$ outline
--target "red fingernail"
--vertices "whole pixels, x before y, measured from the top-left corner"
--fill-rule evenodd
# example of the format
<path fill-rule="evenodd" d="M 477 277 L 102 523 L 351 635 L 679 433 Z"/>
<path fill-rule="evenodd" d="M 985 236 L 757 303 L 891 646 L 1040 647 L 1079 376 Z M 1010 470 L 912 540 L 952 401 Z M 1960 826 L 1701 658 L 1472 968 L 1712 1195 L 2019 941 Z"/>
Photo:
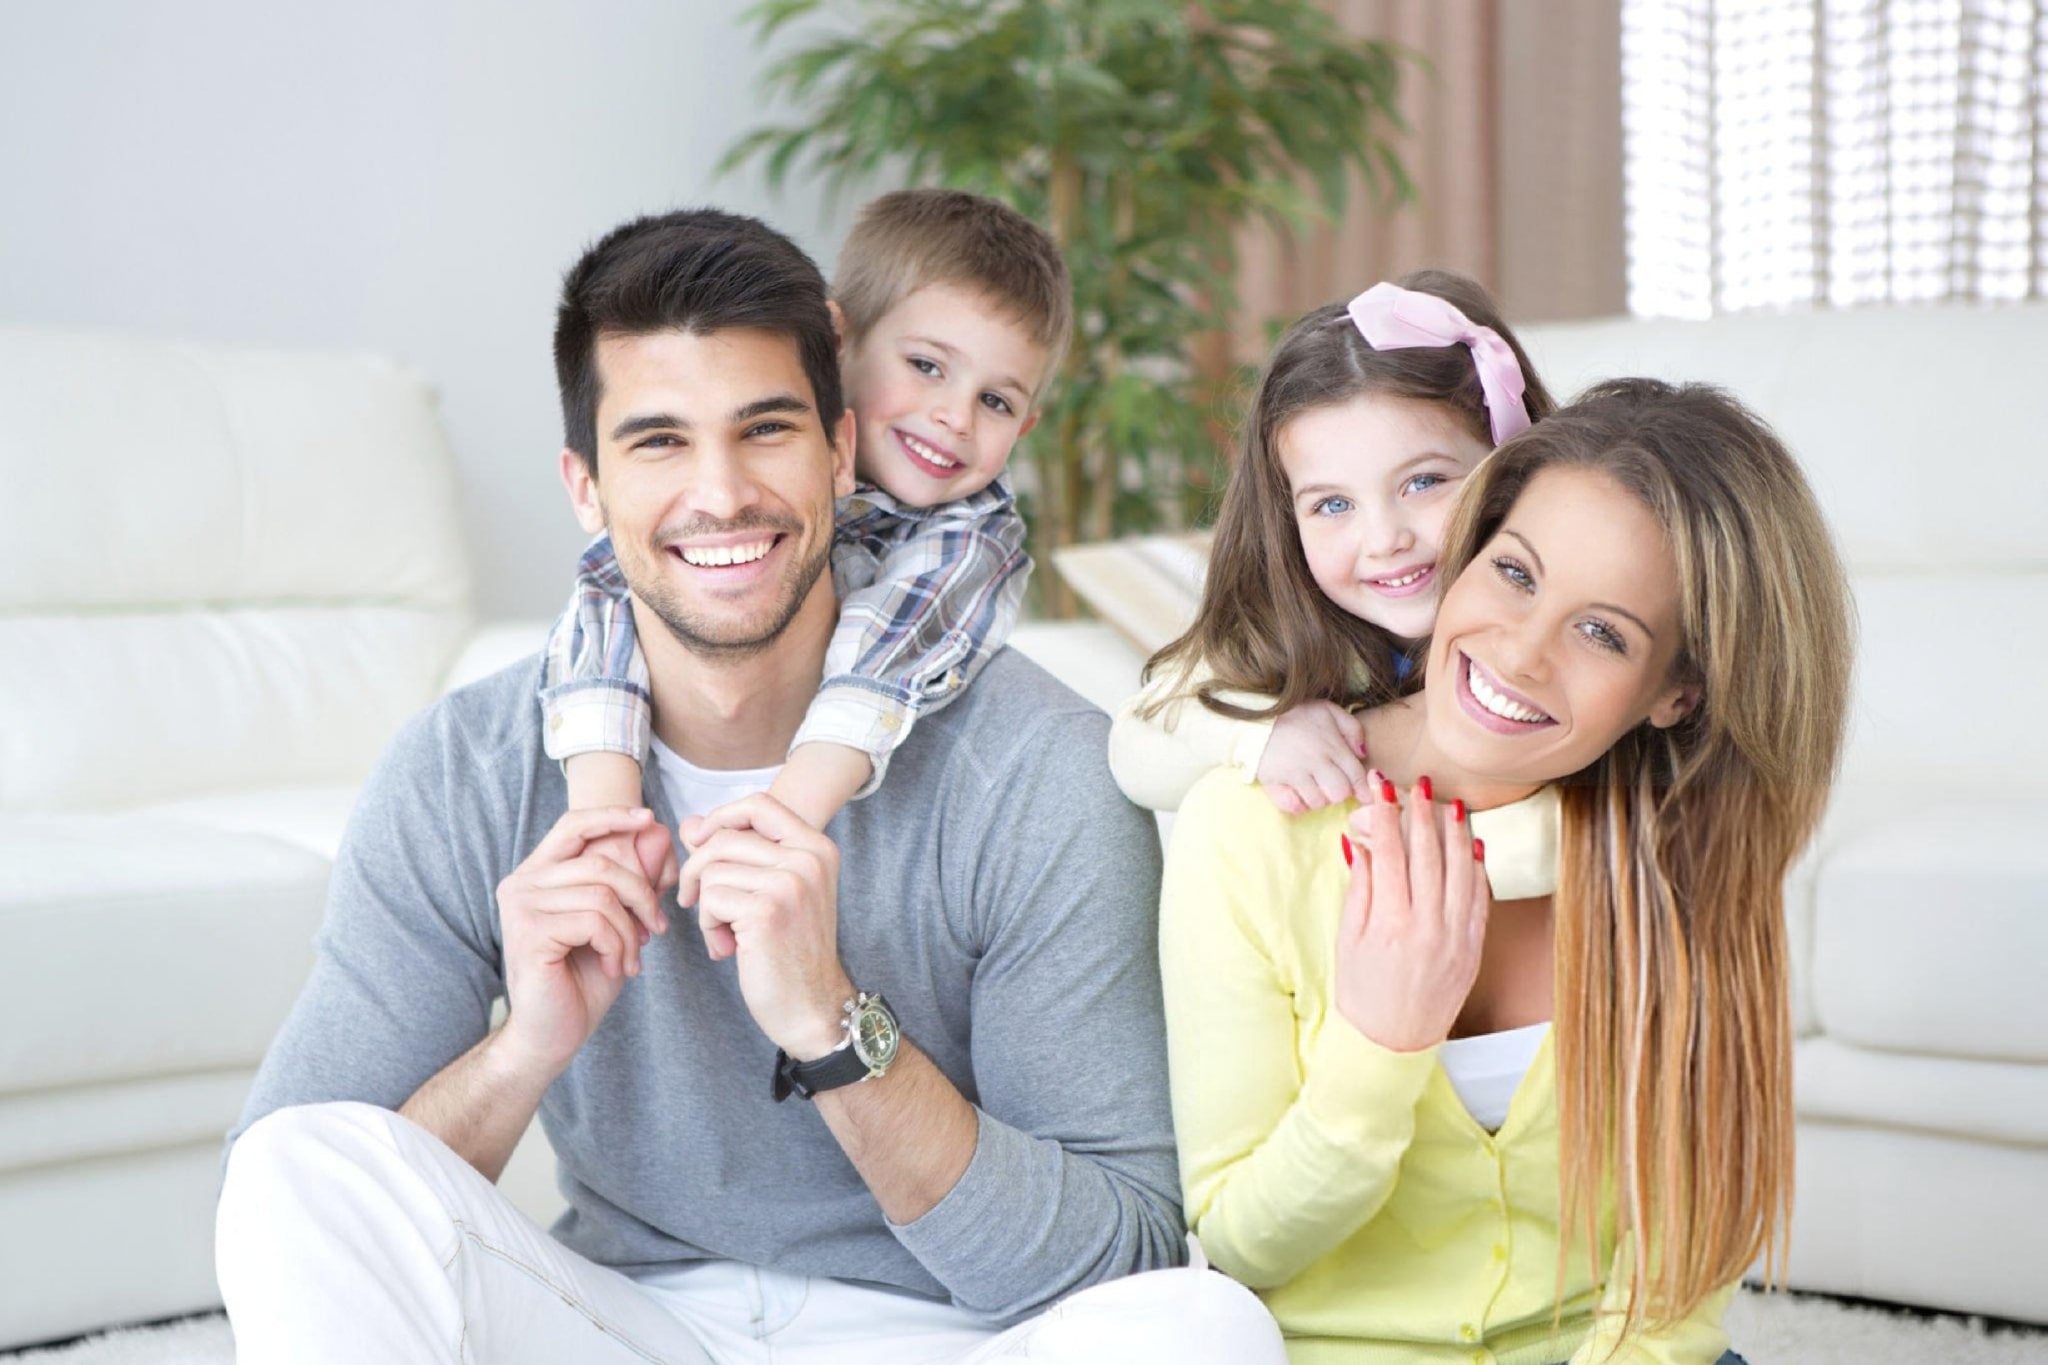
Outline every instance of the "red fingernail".
<path fill-rule="evenodd" d="M 1466 816 L 1466 808 L 1461 799 L 1454 799 L 1453 806 L 1454 823 L 1459 824 L 1464 823 Z"/>
<path fill-rule="evenodd" d="M 1483 839 L 1474 838 L 1473 843 L 1473 849 L 1476 861 L 1484 861 L 1485 849 Z"/>
<path fill-rule="evenodd" d="M 1396 790 L 1391 781 L 1383 778 L 1381 784 L 1381 793 L 1383 800 L 1390 804 L 1395 804 L 1397 800 Z"/>
<path fill-rule="evenodd" d="M 1418 782 L 1419 789 L 1422 800 L 1426 802 L 1433 801 L 1433 789 L 1430 778 L 1426 775 L 1422 775 Z"/>
<path fill-rule="evenodd" d="M 1347 835 L 1339 835 L 1343 854 L 1347 867 L 1354 864 L 1354 853 L 1352 845 Z"/>

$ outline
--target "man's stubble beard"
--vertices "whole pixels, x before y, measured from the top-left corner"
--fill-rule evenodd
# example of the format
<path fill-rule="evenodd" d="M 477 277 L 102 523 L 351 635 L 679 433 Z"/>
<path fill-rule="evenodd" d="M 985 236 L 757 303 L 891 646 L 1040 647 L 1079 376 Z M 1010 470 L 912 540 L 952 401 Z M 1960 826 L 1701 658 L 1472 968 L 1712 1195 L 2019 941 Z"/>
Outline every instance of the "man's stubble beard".
<path fill-rule="evenodd" d="M 737 638 L 725 638 L 712 634 L 708 626 L 693 620 L 678 595 L 658 572 L 644 575 L 634 572 L 624 557 L 617 562 L 634 596 L 649 607 L 685 649 L 700 657 L 727 660 L 741 659 L 765 651 L 782 636 L 831 562 L 832 538 L 824 537 L 810 557 L 794 563 L 783 579 L 786 595 L 766 629 Z M 744 524 L 720 529 L 727 530 L 758 529 Z M 758 528 L 787 532 L 792 528 L 776 526 Z"/>

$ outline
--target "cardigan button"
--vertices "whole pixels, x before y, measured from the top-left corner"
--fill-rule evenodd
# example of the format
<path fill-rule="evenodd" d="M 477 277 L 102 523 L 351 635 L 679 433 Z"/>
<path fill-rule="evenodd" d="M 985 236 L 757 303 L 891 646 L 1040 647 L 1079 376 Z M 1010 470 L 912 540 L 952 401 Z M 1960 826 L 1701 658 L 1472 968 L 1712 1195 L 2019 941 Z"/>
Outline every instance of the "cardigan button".
<path fill-rule="evenodd" d="M 1461 1325 L 1459 1330 L 1460 1338 L 1468 1342 L 1472 1342 L 1478 1340 L 1478 1330 L 1475 1325 L 1469 1323 Z"/>

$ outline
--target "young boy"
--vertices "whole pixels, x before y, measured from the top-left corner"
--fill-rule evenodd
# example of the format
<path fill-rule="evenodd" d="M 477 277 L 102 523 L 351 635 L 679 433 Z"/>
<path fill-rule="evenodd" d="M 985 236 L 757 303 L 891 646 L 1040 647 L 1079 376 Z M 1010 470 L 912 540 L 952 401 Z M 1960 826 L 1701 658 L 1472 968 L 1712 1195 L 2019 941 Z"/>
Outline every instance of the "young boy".
<path fill-rule="evenodd" d="M 847 403 L 857 416 L 856 492 L 839 506 L 832 565 L 842 613 L 827 653 L 823 681 L 769 793 L 817 828 L 881 782 L 890 755 L 921 715 L 949 702 L 1003 644 L 1016 620 L 1031 566 L 1013 496 L 1001 476 L 1012 448 L 1038 421 L 1038 402 L 1065 349 L 1073 326 L 1070 277 L 1047 233 L 1004 204 L 958 191 L 910 190 L 885 195 L 863 208 L 841 252 L 833 303 Z M 564 763 L 571 808 L 642 805 L 642 766 L 650 754 L 651 724 L 644 663 L 634 637 L 631 605 L 607 536 L 600 536 L 581 557 L 576 593 L 549 636 L 542 691 L 547 754 Z"/>

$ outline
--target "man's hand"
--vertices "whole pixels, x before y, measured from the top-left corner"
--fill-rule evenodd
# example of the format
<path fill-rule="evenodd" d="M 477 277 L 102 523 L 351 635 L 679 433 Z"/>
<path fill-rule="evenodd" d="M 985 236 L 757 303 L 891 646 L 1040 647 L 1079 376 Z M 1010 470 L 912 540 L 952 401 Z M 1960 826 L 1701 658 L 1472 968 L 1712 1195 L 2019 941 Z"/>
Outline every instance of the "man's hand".
<path fill-rule="evenodd" d="M 561 818 L 524 862 L 496 888 L 506 963 L 508 1017 L 497 1041 L 528 1065 L 558 1075 L 592 1034 L 630 976 L 639 974 L 640 947 L 669 926 L 655 885 L 638 866 L 630 868 L 593 850 L 594 843 L 617 835 L 635 841 L 666 834 L 646 808 L 609 807 L 568 812 Z"/>
<path fill-rule="evenodd" d="M 834 1050 L 844 1038 L 842 1007 L 855 992 L 838 954 L 836 904 L 839 852 L 832 842 L 772 797 L 761 793 L 723 806 L 707 817 L 688 817 L 679 832 L 690 854 L 682 867 L 677 894 L 680 905 L 694 905 L 713 958 L 736 957 L 739 986 L 757 1025 L 768 1038 L 799 1061 L 813 1060 Z"/>

